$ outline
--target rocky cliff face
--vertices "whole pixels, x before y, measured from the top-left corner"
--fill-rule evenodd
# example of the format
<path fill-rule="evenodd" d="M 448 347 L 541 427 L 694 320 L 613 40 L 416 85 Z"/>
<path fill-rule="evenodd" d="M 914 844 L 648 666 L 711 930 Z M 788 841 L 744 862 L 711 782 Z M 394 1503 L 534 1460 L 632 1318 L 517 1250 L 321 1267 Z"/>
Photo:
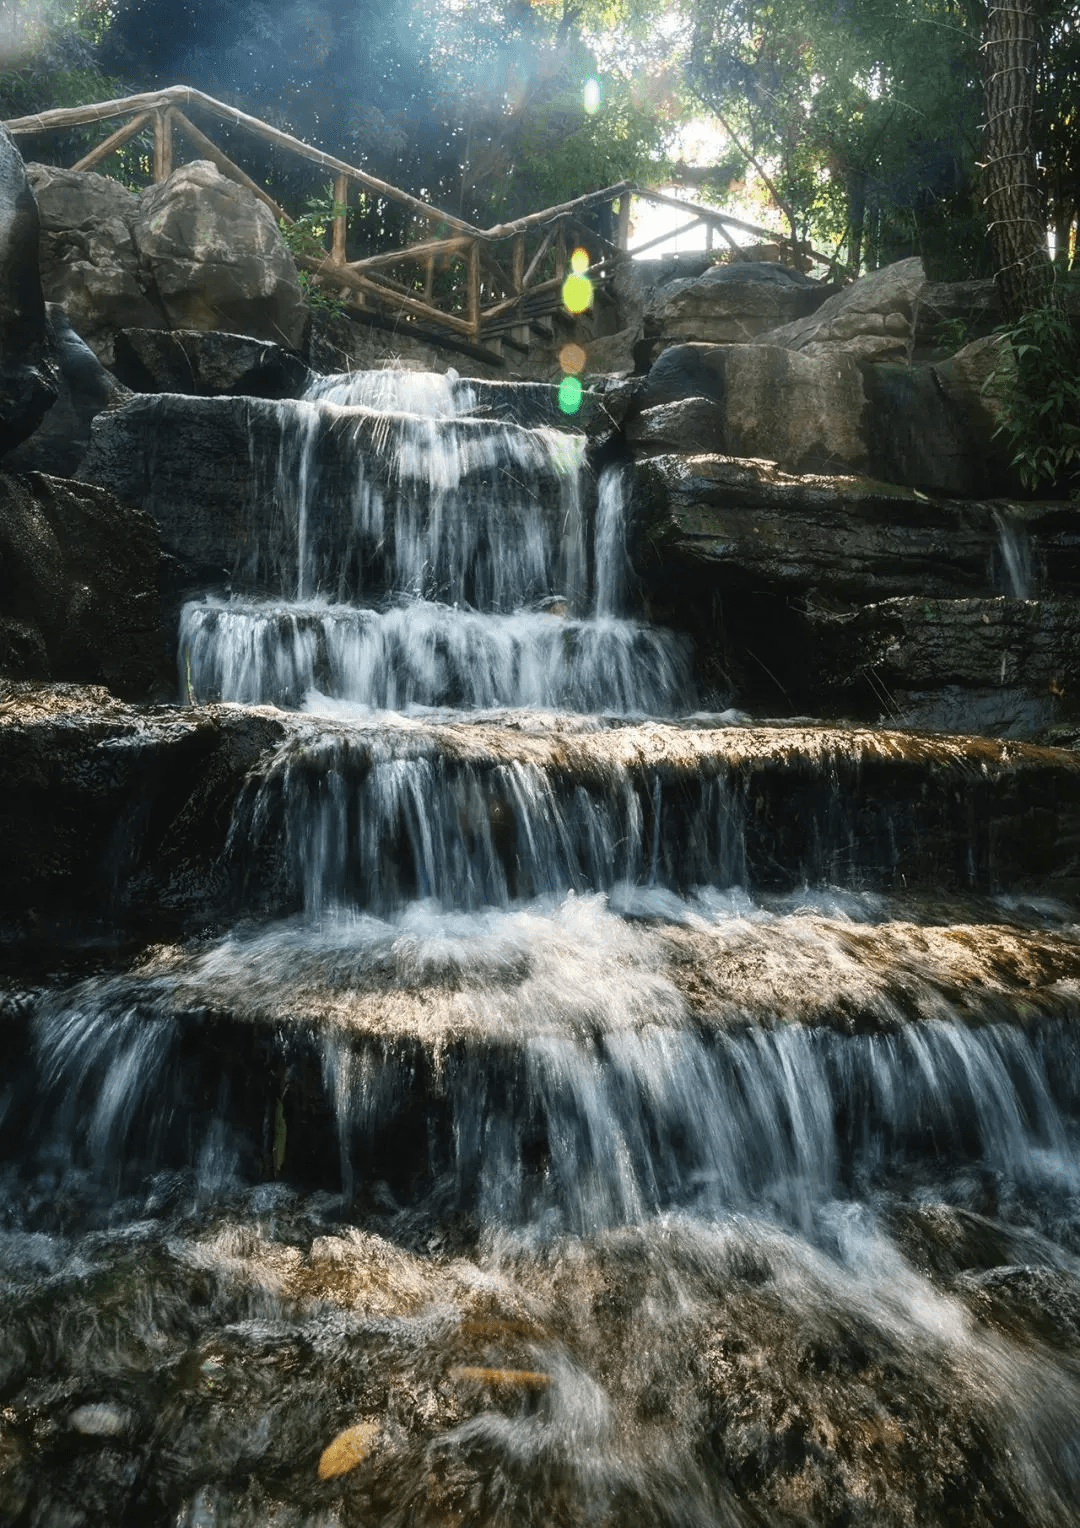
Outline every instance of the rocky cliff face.
<path fill-rule="evenodd" d="M 39 216 L 22 161 L 9 134 L 0 127 L 0 457 L 34 431 L 57 396 L 56 376 L 50 352 L 44 301 L 37 260 Z"/>

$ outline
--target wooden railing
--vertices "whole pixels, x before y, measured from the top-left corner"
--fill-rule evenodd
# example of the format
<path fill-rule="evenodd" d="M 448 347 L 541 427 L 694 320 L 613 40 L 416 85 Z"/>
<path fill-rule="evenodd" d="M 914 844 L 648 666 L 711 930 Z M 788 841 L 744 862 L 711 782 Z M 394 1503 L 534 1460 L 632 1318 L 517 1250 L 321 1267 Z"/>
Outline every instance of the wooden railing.
<path fill-rule="evenodd" d="M 718 235 L 739 259 L 745 255 L 732 230 L 778 243 L 794 259 L 808 259 L 831 268 L 834 262 L 805 245 L 793 250 L 789 239 L 713 209 L 623 182 L 484 230 L 254 117 L 188 86 L 175 87 L 80 107 L 55 109 L 4 123 L 13 136 L 81 127 L 118 118 L 127 119 L 71 167 L 79 171 L 98 167 L 142 132 L 151 133 L 153 181 L 165 180 L 174 168 L 178 135 L 222 173 L 247 188 L 287 227 L 293 220 L 271 195 L 189 118 L 188 109 L 246 132 L 330 174 L 334 203 L 346 209 L 354 194 L 398 208 L 419 239 L 357 259 L 346 258 L 347 211 L 329 219 L 329 248 L 296 252 L 297 264 L 347 304 L 405 318 L 474 344 L 527 348 L 530 326 L 560 308 L 570 252 L 581 245 L 590 254 L 586 274 L 595 288 L 605 286 L 628 254 L 631 198 L 645 199 L 688 214 L 688 221 L 633 249 L 634 256 L 704 224 L 710 248 Z"/>

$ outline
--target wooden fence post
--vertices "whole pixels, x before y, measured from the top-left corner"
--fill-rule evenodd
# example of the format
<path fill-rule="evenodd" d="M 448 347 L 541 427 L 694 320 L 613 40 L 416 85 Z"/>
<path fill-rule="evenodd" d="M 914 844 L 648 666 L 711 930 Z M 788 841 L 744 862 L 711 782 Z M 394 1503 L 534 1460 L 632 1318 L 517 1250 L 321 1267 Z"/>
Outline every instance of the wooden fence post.
<path fill-rule="evenodd" d="M 168 178 L 172 171 L 172 123 L 169 111 L 159 111 L 154 113 L 154 182 L 160 182 Z"/>
<path fill-rule="evenodd" d="M 347 214 L 343 213 L 332 220 L 332 241 L 331 258 L 338 263 L 344 263 L 346 259 L 346 230 Z M 347 203 L 349 184 L 348 178 L 342 174 L 335 179 L 333 197 L 335 203 L 343 205 Z"/>
<path fill-rule="evenodd" d="M 524 286 L 526 245 L 525 232 L 514 235 L 512 250 L 512 259 L 511 276 L 514 295 L 521 296 Z M 529 341 L 529 327 L 527 323 L 519 323 L 513 327 L 511 338 L 519 344 L 527 346 Z"/>
<path fill-rule="evenodd" d="M 467 255 L 467 317 L 474 340 L 479 344 L 481 323 L 480 276 L 480 252 L 479 241 L 474 239 L 469 244 Z"/>
<path fill-rule="evenodd" d="M 618 219 L 616 241 L 619 252 L 624 255 L 628 249 L 630 221 L 631 195 L 628 190 L 621 193 Z"/>

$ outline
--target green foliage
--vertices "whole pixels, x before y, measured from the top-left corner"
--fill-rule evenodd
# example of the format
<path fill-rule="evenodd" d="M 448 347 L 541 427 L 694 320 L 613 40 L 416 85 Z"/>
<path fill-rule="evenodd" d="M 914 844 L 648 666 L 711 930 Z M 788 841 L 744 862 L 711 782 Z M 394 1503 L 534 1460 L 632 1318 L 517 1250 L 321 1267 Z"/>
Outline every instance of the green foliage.
<path fill-rule="evenodd" d="M 284 241 L 294 256 L 300 255 L 317 258 L 327 253 L 326 240 L 333 221 L 339 217 L 349 218 L 351 213 L 347 205 L 334 200 L 332 183 L 326 186 L 322 195 L 311 196 L 307 200 L 304 211 L 290 223 L 280 220 L 279 225 Z M 317 276 L 301 268 L 298 277 L 309 307 L 338 315 L 344 311 L 344 303 L 324 290 Z"/>
<path fill-rule="evenodd" d="M 698 99 L 722 114 L 747 165 L 794 226 L 845 248 L 852 263 L 878 264 L 909 253 L 927 254 L 940 241 L 941 210 L 969 202 L 981 105 L 978 64 L 979 31 L 950 0 L 839 0 L 824 6 L 813 0 L 691 0 L 694 16 L 689 78 Z"/>
<path fill-rule="evenodd" d="M 1002 387 L 1002 415 L 998 433 L 1004 435 L 1012 451 L 1012 463 L 1029 491 L 1045 485 L 1076 492 L 1080 491 L 1080 343 L 1062 305 L 1055 304 L 1025 312 L 1018 321 L 998 331 L 1008 339 L 1014 364 L 1006 370 L 998 369 L 985 383 L 987 389 L 996 384 Z"/>

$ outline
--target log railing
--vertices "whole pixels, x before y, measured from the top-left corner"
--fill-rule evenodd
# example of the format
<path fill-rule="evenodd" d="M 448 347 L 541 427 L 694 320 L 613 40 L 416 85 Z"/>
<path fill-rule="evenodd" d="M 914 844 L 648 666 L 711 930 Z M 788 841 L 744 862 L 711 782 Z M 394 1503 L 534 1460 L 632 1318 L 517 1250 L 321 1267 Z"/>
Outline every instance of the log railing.
<path fill-rule="evenodd" d="M 73 165 L 74 170 L 95 169 L 144 130 L 153 133 L 152 168 L 154 182 L 166 179 L 174 167 L 178 136 L 222 173 L 248 189 L 287 227 L 293 220 L 274 199 L 187 115 L 192 108 L 208 118 L 239 128 L 332 176 L 334 204 L 347 208 L 351 195 L 397 207 L 421 238 L 353 261 L 346 258 L 347 211 L 329 219 L 329 248 L 298 252 L 297 264 L 352 307 L 401 316 L 475 344 L 528 346 L 529 325 L 559 309 L 569 250 L 581 245 L 590 253 L 586 274 L 596 288 L 610 281 L 619 263 L 704 223 L 710 249 L 717 234 L 739 258 L 743 257 L 732 230 L 777 242 L 792 256 L 835 268 L 833 262 L 807 245 L 792 250 L 789 239 L 713 209 L 623 182 L 484 230 L 250 115 L 189 87 L 175 87 L 81 107 L 60 108 L 5 122 L 9 133 L 20 135 L 127 119 Z M 629 251 L 631 198 L 648 200 L 687 214 L 688 221 Z"/>

